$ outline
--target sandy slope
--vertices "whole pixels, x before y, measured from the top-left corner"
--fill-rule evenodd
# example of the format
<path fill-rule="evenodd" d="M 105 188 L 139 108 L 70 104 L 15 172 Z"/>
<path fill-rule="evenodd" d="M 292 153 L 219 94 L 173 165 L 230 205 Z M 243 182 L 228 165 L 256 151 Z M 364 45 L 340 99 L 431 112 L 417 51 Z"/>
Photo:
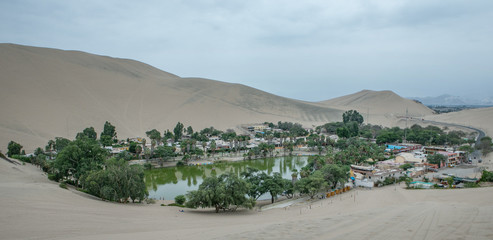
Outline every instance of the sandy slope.
<path fill-rule="evenodd" d="M 186 209 L 184 213 L 178 212 L 178 208 L 144 204 L 126 205 L 103 202 L 72 191 L 61 189 L 55 183 L 49 182 L 41 172 L 32 166 L 16 166 L 0 159 L 0 239 L 195 239 L 398 239 L 493 239 L 493 231 L 491 225 L 493 218 L 493 188 L 454 190 L 430 190 L 412 191 L 391 187 L 379 189 L 353 191 L 338 197 L 291 207 L 284 209 L 275 209 L 261 212 L 249 211 L 216 214 L 209 210 L 192 210 Z"/>
<path fill-rule="evenodd" d="M 493 136 L 493 107 L 489 108 L 484 108 L 465 110 L 459 112 L 455 112 L 430 116 L 429 115 L 426 119 L 437 121 L 453 123 L 469 126 L 473 126 L 481 129 L 485 131 L 488 136 Z"/>
<path fill-rule="evenodd" d="M 347 110 L 354 109 L 360 112 L 364 117 L 366 122 L 373 124 L 381 125 L 390 127 L 397 126 L 403 127 L 402 121 L 401 123 L 398 117 L 406 116 L 406 108 L 409 116 L 420 118 L 427 115 L 431 115 L 433 111 L 423 105 L 411 100 L 403 98 L 391 91 L 382 91 L 362 90 L 362 91 L 344 96 L 320 102 L 321 105 L 340 109 L 345 111 Z"/>
<path fill-rule="evenodd" d="M 5 149 L 9 140 L 16 140 L 32 151 L 37 146 L 44 147 L 48 140 L 58 136 L 74 139 L 76 133 L 91 125 L 100 133 L 105 121 L 109 121 L 116 126 L 119 138 L 144 136 L 146 131 L 155 128 L 161 131 L 174 128 L 178 120 L 197 129 L 213 126 L 223 130 L 235 127 L 240 124 L 270 121 L 290 121 L 299 122 L 307 125 L 324 123 L 340 119 L 341 111 L 324 106 L 276 96 L 247 86 L 197 78 L 182 78 L 137 61 L 100 56 L 81 52 L 32 47 L 9 44 L 0 44 L 0 130 L 0 149 Z"/>

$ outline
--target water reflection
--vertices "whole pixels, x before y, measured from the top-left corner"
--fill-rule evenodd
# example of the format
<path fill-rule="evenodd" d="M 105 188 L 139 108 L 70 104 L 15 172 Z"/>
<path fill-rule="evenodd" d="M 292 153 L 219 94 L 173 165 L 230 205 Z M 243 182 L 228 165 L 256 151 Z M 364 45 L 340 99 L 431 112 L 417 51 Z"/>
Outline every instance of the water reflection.
<path fill-rule="evenodd" d="M 196 190 L 202 182 L 204 178 L 213 174 L 219 175 L 226 172 L 232 172 L 238 175 L 249 167 L 257 168 L 269 174 L 274 172 L 278 172 L 282 174 L 283 178 L 291 179 L 291 174 L 294 168 L 298 170 L 307 164 L 307 157 L 279 157 L 277 158 L 271 158 L 255 160 L 250 160 L 234 162 L 220 163 L 210 165 L 190 166 L 155 169 L 149 170 L 145 172 L 145 178 L 146 186 L 149 192 L 149 197 L 158 199 L 163 198 L 169 200 L 173 200 L 175 196 L 186 193 L 191 190 Z"/>

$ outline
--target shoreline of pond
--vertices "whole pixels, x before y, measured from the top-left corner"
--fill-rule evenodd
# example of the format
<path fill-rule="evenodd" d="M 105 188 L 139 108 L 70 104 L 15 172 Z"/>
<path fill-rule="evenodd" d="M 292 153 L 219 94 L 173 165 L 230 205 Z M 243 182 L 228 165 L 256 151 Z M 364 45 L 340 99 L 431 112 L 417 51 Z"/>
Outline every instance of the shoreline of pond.
<path fill-rule="evenodd" d="M 269 158 L 284 157 L 306 157 L 318 155 L 317 152 L 303 151 L 294 151 L 292 155 L 277 155 L 269 157 L 269 156 L 258 158 L 245 158 L 242 156 L 220 156 L 210 157 L 203 159 L 194 160 L 190 160 L 186 166 L 197 166 L 212 165 L 217 163 L 230 162 L 234 162 L 254 160 L 260 160 Z M 176 165 L 180 160 L 175 158 L 171 161 L 165 161 L 161 164 L 156 160 L 152 160 L 148 161 L 152 164 L 152 169 L 167 168 L 176 167 Z M 139 160 L 133 160 L 129 161 L 130 165 L 135 164 L 143 165 L 149 162 L 145 159 L 141 159 Z"/>
<path fill-rule="evenodd" d="M 285 157 L 281 156 L 269 158 L 246 160 L 245 162 L 241 159 L 237 161 L 223 161 L 212 164 L 195 165 L 180 167 L 167 167 L 151 169 L 145 171 L 145 178 L 146 186 L 149 191 L 149 198 L 173 200 L 175 196 L 184 194 L 189 190 L 195 190 L 202 183 L 203 179 L 213 174 L 219 175 L 228 172 L 233 172 L 239 174 L 245 171 L 250 167 L 258 169 L 269 174 L 273 172 L 279 172 L 286 179 L 292 179 L 292 173 L 294 169 L 300 169 L 307 164 L 308 156 L 300 156 L 296 155 L 291 157 L 287 156 Z M 259 198 L 262 199 L 270 199 L 270 195 Z"/>

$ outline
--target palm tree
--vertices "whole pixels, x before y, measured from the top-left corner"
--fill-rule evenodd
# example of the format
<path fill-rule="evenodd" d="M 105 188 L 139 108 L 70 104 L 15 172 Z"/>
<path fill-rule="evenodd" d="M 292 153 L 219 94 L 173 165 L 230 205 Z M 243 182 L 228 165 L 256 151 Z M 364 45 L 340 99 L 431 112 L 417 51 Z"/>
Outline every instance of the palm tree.
<path fill-rule="evenodd" d="M 154 152 L 154 148 L 156 145 L 156 140 L 155 139 L 151 139 L 151 156 L 153 156 Z"/>
<path fill-rule="evenodd" d="M 139 145 L 138 145 L 135 150 L 137 156 L 139 159 L 141 152 L 142 154 L 142 147 Z"/>
<path fill-rule="evenodd" d="M 202 141 L 201 146 L 202 144 L 204 155 L 206 155 L 206 150 L 207 142 L 206 141 Z"/>
<path fill-rule="evenodd" d="M 45 147 L 48 152 L 49 150 L 49 155 L 51 161 L 52 158 L 52 150 L 56 149 L 55 148 L 55 141 L 53 140 L 49 140 L 47 146 Z"/>

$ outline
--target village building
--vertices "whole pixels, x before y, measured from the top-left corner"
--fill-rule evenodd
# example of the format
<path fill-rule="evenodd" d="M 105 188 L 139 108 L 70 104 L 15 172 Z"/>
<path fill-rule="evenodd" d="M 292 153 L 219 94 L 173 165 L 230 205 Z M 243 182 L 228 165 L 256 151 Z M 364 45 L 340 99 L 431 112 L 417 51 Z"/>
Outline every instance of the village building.
<path fill-rule="evenodd" d="M 397 167 L 398 168 L 379 169 L 372 166 L 367 166 L 369 167 L 363 166 L 351 165 L 351 174 L 354 178 L 354 186 L 368 187 L 370 188 L 375 186 L 379 183 L 384 181 L 388 178 L 393 178 L 397 179 L 401 177 L 406 175 L 405 171 Z"/>
<path fill-rule="evenodd" d="M 422 145 L 418 144 L 406 144 L 402 143 L 404 144 L 394 145 L 386 145 L 386 149 L 385 150 L 386 152 L 390 152 L 395 154 L 405 152 L 410 152 L 418 150 L 422 148 Z"/>

